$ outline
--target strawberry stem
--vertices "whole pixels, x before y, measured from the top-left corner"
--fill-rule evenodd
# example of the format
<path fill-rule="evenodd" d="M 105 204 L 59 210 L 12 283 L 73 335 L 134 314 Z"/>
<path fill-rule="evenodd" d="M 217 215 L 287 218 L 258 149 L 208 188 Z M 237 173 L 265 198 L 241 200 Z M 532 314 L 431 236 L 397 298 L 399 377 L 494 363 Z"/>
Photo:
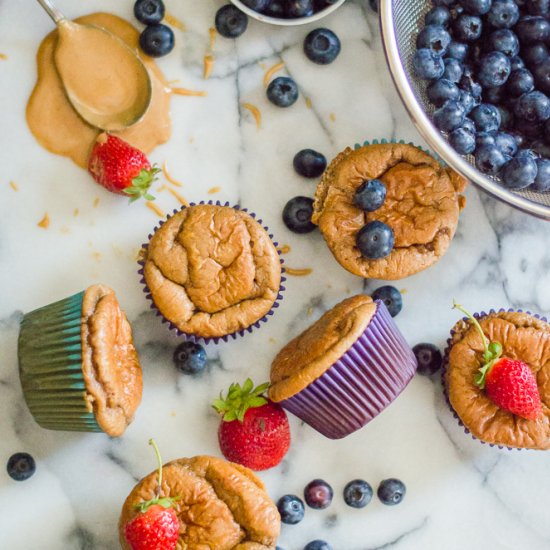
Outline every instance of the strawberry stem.
<path fill-rule="evenodd" d="M 159 449 L 154 439 L 152 437 L 149 441 L 149 445 L 153 446 L 157 458 L 158 468 L 158 484 L 156 496 L 157 499 L 160 499 L 160 495 L 163 475 L 163 469 L 162 460 Z"/>

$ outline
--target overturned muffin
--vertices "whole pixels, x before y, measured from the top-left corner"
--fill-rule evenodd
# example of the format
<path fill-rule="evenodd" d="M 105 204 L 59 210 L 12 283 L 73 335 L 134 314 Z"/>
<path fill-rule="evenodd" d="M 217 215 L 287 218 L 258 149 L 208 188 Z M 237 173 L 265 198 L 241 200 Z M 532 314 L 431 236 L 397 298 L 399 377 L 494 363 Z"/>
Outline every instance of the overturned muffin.
<path fill-rule="evenodd" d="M 268 233 L 249 213 L 231 207 L 211 204 L 201 204 L 184 208 L 166 221 L 154 234 L 142 252 L 143 274 L 153 302 L 160 313 L 181 332 L 201 338 L 219 338 L 247 329 L 268 315 L 279 296 L 281 280 L 281 264 L 277 250 Z"/>
<path fill-rule="evenodd" d="M 208 456 L 198 456 L 191 458 L 183 458 L 166 464 L 163 468 L 164 473 L 161 488 L 161 497 L 174 497 L 173 506 L 179 521 L 180 532 L 177 547 L 189 550 L 202 550 L 207 548 L 219 550 L 274 550 L 280 530 L 280 517 L 276 507 L 267 494 L 261 480 L 245 467 Z M 139 505 L 156 497 L 158 483 L 157 472 L 152 472 L 136 485 L 124 503 L 119 521 L 120 545 L 125 550 L 131 550 L 124 533 L 125 527 L 139 512 Z"/>
<path fill-rule="evenodd" d="M 318 225 L 331 251 L 339 263 L 350 272 L 361 277 L 388 280 L 401 279 L 423 270 L 435 263 L 445 254 L 456 231 L 460 211 L 465 199 L 459 194 L 465 189 L 466 181 L 416 146 L 402 143 L 381 143 L 363 146 L 355 150 L 348 148 L 335 158 L 325 172 L 316 192 L 312 221 Z M 382 189 L 383 198 L 373 208 L 363 207 L 357 197 L 358 190 L 373 179 Z M 363 237 L 363 241 L 379 250 L 382 239 L 387 239 L 385 250 L 369 255 L 364 253 L 358 240 L 368 224 L 372 233 Z"/>

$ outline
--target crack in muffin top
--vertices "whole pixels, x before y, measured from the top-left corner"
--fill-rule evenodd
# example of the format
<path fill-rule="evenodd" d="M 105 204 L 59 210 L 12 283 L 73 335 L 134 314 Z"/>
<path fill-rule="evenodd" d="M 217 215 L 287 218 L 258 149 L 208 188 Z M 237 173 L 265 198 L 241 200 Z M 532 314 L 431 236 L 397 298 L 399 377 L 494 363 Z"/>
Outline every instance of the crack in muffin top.
<path fill-rule="evenodd" d="M 155 233 L 143 253 L 145 281 L 151 292 L 152 298 L 160 313 L 183 332 L 206 338 L 221 337 L 249 327 L 266 315 L 272 307 L 278 296 L 281 280 L 281 264 L 277 250 L 265 229 L 247 213 L 230 207 L 204 204 L 184 208 L 166 221 Z"/>
<path fill-rule="evenodd" d="M 550 328 L 549 324 L 526 313 L 518 312 L 500 312 L 489 314 L 478 319 L 484 333 L 490 341 L 497 341 L 503 345 L 503 356 L 525 362 L 532 370 L 535 375 L 541 398 L 543 412 L 537 420 L 530 420 L 519 417 L 510 412 L 500 408 L 474 383 L 474 378 L 483 363 L 483 346 L 479 333 L 470 321 L 461 320 L 454 326 L 444 380 L 449 400 L 451 405 L 466 427 L 476 438 L 489 443 L 511 447 L 539 449 L 550 449 Z"/>
<path fill-rule="evenodd" d="M 348 148 L 335 158 L 325 172 L 316 190 L 312 221 L 318 225 L 331 251 L 339 263 L 350 272 L 361 277 L 394 280 L 412 275 L 432 265 L 446 252 L 455 233 L 460 211 L 466 201 L 460 194 L 466 186 L 466 181 L 453 171 L 443 166 L 431 156 L 413 145 L 388 143 L 368 145 L 355 150 Z M 394 231 L 395 244 L 391 253 L 385 258 L 373 260 L 364 257 L 356 246 L 356 234 L 367 223 L 376 220 L 385 223 Z M 354 204 L 355 192 L 365 180 L 380 179 L 388 191 L 383 205 L 372 213 L 364 211 Z"/>

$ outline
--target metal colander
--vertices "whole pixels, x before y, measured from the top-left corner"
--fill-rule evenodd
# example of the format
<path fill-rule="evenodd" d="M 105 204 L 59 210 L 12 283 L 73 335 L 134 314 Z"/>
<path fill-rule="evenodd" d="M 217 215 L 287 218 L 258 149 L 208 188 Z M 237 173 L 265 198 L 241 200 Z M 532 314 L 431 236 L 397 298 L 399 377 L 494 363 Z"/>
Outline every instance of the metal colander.
<path fill-rule="evenodd" d="M 399 94 L 413 122 L 430 147 L 452 168 L 492 196 L 516 208 L 543 219 L 550 220 L 550 194 L 537 193 L 528 190 L 513 192 L 502 186 L 497 178 L 489 177 L 476 170 L 473 156 L 463 157 L 456 153 L 432 123 L 429 118 L 434 109 L 428 100 L 426 94 L 426 83 L 415 76 L 412 67 L 412 61 L 416 48 L 416 36 L 424 25 L 424 15 L 432 7 L 431 0 L 380 0 L 379 9 L 383 47 L 391 74 Z"/>

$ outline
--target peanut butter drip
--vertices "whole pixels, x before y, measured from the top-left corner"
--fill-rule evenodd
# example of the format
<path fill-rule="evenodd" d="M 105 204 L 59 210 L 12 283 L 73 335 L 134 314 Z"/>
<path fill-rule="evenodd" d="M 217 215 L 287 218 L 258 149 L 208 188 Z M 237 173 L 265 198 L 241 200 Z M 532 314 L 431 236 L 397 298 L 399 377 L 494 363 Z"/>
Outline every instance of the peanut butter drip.
<path fill-rule="evenodd" d="M 29 128 L 40 144 L 50 152 L 68 157 L 81 167 L 86 167 L 89 153 L 99 131 L 80 118 L 66 97 L 63 86 L 56 69 L 54 59 L 59 32 L 55 30 L 41 42 L 37 55 L 38 79 L 28 103 L 26 115 Z M 146 153 L 150 153 L 156 146 L 167 141 L 171 133 L 170 104 L 171 91 L 155 62 L 138 49 L 139 33 L 130 23 L 114 15 L 106 13 L 96 13 L 74 20 L 79 23 L 103 27 L 117 36 L 131 48 L 137 51 L 150 72 L 152 84 L 152 100 L 149 109 L 141 121 L 126 129 L 115 134 Z M 135 64 L 122 63 L 118 55 L 105 55 L 100 43 L 97 49 L 86 53 L 90 61 L 100 55 L 103 63 L 112 64 L 110 72 L 115 72 L 124 83 L 117 86 L 116 96 L 104 94 L 107 84 L 91 89 L 86 86 L 86 75 L 90 68 L 87 63 L 76 63 L 64 72 L 70 76 L 71 84 L 79 89 L 83 100 L 100 109 L 111 109 L 114 103 L 125 106 L 135 100 L 136 88 L 129 83 L 135 82 L 132 75 L 136 69 Z"/>

